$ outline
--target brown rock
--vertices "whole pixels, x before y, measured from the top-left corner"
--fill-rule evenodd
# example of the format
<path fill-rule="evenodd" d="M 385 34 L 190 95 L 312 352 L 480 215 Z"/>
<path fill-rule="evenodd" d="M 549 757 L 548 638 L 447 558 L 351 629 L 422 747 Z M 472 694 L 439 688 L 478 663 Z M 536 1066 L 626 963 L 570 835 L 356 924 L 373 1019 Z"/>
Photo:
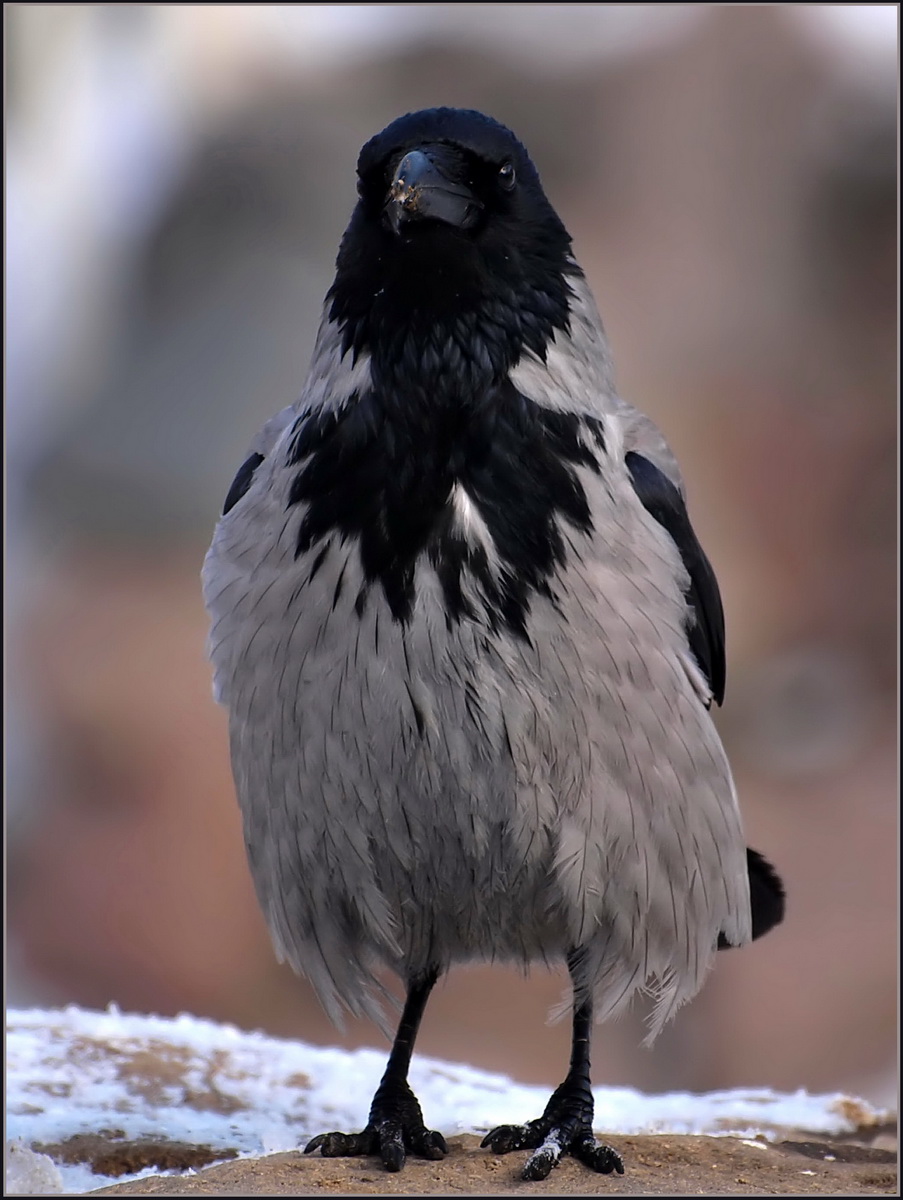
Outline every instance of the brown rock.
<path fill-rule="evenodd" d="M 90 1194 L 181 1195 L 312 1195 L 324 1192 L 337 1194 L 428 1195 L 475 1194 L 670 1195 L 813 1194 L 853 1196 L 897 1193 L 896 1155 L 891 1151 L 833 1143 L 795 1142 L 753 1144 L 737 1138 L 664 1135 L 613 1137 L 626 1162 L 625 1175 L 597 1176 L 572 1159 L 564 1159 L 544 1183 L 526 1183 L 519 1176 L 525 1152 L 500 1157 L 480 1149 L 478 1137 L 467 1135 L 449 1139 L 450 1155 L 440 1163 L 411 1159 L 400 1174 L 388 1174 L 372 1159 L 324 1159 L 291 1152 L 218 1164 L 190 1176 L 150 1178 L 104 1188 Z"/>

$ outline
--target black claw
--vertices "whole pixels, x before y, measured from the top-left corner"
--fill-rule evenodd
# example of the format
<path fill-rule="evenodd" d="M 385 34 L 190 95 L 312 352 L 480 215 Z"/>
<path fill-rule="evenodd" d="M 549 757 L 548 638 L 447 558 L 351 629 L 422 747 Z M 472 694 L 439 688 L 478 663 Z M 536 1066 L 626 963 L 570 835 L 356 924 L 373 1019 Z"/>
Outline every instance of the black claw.
<path fill-rule="evenodd" d="M 591 1133 L 581 1135 L 572 1141 L 568 1149 L 570 1153 L 585 1165 L 598 1173 L 605 1174 L 613 1173 L 624 1174 L 624 1166 L 620 1155 L 610 1147 L 603 1143 L 598 1143 Z"/>
<path fill-rule="evenodd" d="M 401 1128 L 397 1127 L 391 1130 L 380 1130 L 379 1138 L 380 1146 L 380 1155 L 387 1171 L 395 1173 L 401 1170 L 407 1160 Z"/>
<path fill-rule="evenodd" d="M 605 1165 L 596 1165 L 595 1169 L 600 1173 L 606 1174 L 614 1172 L 620 1175 L 624 1174 L 625 1170 L 622 1158 L 614 1149 L 603 1144 L 599 1148 L 598 1153 L 600 1158 L 604 1158 Z"/>
<path fill-rule="evenodd" d="M 447 1144 L 442 1134 L 437 1131 L 425 1131 L 425 1136 L 419 1136 L 412 1141 L 411 1149 L 420 1156 L 429 1160 L 437 1161 L 443 1158 L 448 1152 Z"/>
<path fill-rule="evenodd" d="M 490 1147 L 496 1154 L 505 1154 L 518 1150 L 530 1147 L 528 1126 L 504 1125 L 495 1128 L 486 1135 L 481 1143 L 481 1148 Z"/>
<path fill-rule="evenodd" d="M 373 1153 L 377 1148 L 377 1132 L 369 1127 L 358 1134 L 348 1134 L 340 1132 L 332 1132 L 316 1136 L 305 1147 L 304 1154 L 310 1153 L 319 1148 L 322 1157 L 342 1157 L 363 1155 Z"/>
<path fill-rule="evenodd" d="M 545 1144 L 531 1155 L 523 1168 L 522 1177 L 529 1181 L 538 1181 L 546 1179 L 553 1168 L 558 1162 L 561 1155 L 561 1148 L 556 1144 Z"/>

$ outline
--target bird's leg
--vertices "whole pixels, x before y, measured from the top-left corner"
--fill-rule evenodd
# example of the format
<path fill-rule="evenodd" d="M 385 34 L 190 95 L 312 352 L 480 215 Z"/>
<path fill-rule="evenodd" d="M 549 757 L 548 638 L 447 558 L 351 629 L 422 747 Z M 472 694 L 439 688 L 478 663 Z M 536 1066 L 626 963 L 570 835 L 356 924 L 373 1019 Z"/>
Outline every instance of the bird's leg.
<path fill-rule="evenodd" d="M 379 1154 L 388 1171 L 397 1172 L 403 1167 L 408 1152 L 433 1160 L 441 1159 L 447 1152 L 447 1145 L 442 1135 L 425 1127 L 420 1105 L 406 1081 L 414 1044 L 426 1002 L 439 974 L 434 971 L 409 987 L 407 998 L 385 1072 L 373 1099 L 366 1128 L 360 1134 L 328 1133 L 315 1136 L 304 1149 L 305 1154 L 320 1148 L 321 1155 L 331 1157 Z"/>
<path fill-rule="evenodd" d="M 527 1148 L 536 1151 L 527 1159 L 522 1176 L 528 1180 L 541 1180 L 547 1177 L 562 1155 L 571 1154 L 593 1170 L 605 1174 L 616 1172 L 622 1175 L 624 1169 L 620 1155 L 610 1147 L 596 1141 L 592 1129 L 594 1106 L 590 1080 L 590 1039 L 592 1023 L 592 1003 L 589 999 L 574 1004 L 572 1049 L 569 1071 L 563 1083 L 555 1090 L 541 1117 L 522 1126 L 505 1125 L 492 1129 L 481 1144 L 500 1154 Z M 568 958 L 568 966 L 577 995 L 576 977 L 578 956 L 572 953 Z"/>

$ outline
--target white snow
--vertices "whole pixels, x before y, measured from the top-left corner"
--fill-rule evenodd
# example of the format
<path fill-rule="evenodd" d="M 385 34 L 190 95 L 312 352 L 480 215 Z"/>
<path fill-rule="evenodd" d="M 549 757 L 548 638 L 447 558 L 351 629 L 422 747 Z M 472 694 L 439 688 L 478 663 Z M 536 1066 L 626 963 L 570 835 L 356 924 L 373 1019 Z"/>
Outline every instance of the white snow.
<path fill-rule="evenodd" d="M 7 1011 L 7 1194 L 80 1193 L 113 1181 L 83 1165 L 56 1164 L 32 1150 L 82 1134 L 114 1129 L 127 1139 L 148 1137 L 208 1146 L 250 1157 L 296 1148 L 316 1133 L 332 1129 L 354 1130 L 364 1127 L 373 1093 L 385 1066 L 387 1049 L 341 1050 L 282 1040 L 184 1015 L 174 1019 L 120 1013 L 114 1006 L 104 1012 L 69 1009 Z M 748 1138 L 789 1127 L 831 1135 L 886 1117 L 864 1102 L 841 1095 L 778 1094 L 768 1090 L 737 1090 L 697 1095 L 682 1092 L 650 1097 L 629 1088 L 595 1088 L 596 1128 L 608 1134 L 653 1132 L 734 1134 Z M 506 1077 L 415 1055 L 409 1078 L 429 1124 L 446 1134 L 485 1131 L 497 1124 L 530 1119 L 540 1114 L 548 1099 L 549 1088 L 517 1084 Z M 120 1179 L 161 1173 L 152 1168 Z"/>
<path fill-rule="evenodd" d="M 64 1189 L 62 1174 L 49 1156 L 35 1152 L 20 1141 L 7 1141 L 5 1148 L 6 1193 L 11 1194 L 60 1194 Z"/>

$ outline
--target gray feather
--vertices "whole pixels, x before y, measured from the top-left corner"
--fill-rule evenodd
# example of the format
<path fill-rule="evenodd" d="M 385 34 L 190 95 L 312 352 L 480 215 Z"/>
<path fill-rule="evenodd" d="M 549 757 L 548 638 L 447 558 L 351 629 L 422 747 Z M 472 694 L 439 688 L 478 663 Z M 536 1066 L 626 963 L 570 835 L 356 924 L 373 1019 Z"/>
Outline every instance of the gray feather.
<path fill-rule="evenodd" d="M 510 374 L 519 391 L 542 405 L 567 407 L 603 421 L 606 443 L 599 472 L 579 469 L 595 528 L 606 533 L 588 540 L 562 525 L 569 552 L 555 602 L 540 595 L 530 609 L 527 640 L 492 630 L 484 598 L 474 592 L 472 621 L 446 622 L 437 575 L 425 557 L 417 563 L 415 608 L 407 626 L 391 621 L 386 602 L 375 590 L 361 616 L 353 608 L 364 577 L 355 544 L 335 536 L 315 573 L 312 550 L 294 557 L 303 506 L 290 507 L 289 443 L 295 418 L 307 409 L 346 404 L 366 383 L 368 363 L 341 354 L 339 334 L 324 314 L 310 377 L 298 403 L 273 420 L 252 448 L 265 456 L 247 493 L 219 523 L 203 569 L 217 696 L 229 709 L 233 766 L 254 883 L 280 955 L 310 979 L 333 1018 L 344 1008 L 383 1021 L 377 971 L 385 965 L 409 980 L 428 968 L 472 960 L 555 961 L 574 946 L 581 948 L 581 989 L 594 995 L 599 1019 L 621 1012 L 638 990 L 651 991 L 656 1000 L 650 1036 L 702 985 L 721 933 L 735 946 L 751 939 L 745 843 L 728 763 L 706 707 L 706 685 L 687 648 L 684 569 L 674 544 L 637 500 L 623 462 L 627 449 L 638 449 L 679 485 L 679 471 L 660 431 L 614 392 L 604 333 L 587 286 L 574 279 L 570 329 L 550 346 L 545 361 L 526 353 Z M 453 500 L 462 535 L 492 553 L 492 536 L 461 488 Z"/>

